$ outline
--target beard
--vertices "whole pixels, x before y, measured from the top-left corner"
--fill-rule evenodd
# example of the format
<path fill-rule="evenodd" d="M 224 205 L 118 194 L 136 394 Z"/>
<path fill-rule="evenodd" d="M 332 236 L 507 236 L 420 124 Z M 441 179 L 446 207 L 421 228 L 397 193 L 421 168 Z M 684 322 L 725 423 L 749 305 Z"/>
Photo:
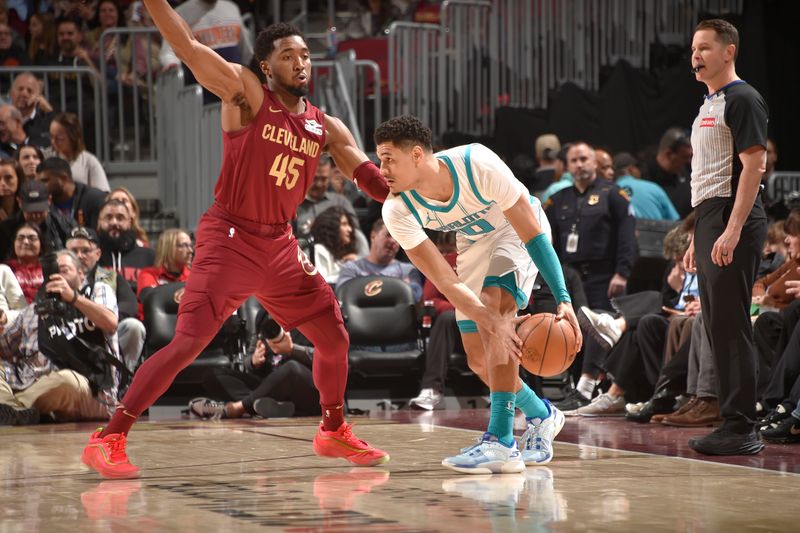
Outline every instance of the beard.
<path fill-rule="evenodd" d="M 98 234 L 101 249 L 113 252 L 127 253 L 136 247 L 136 233 L 131 229 L 125 231 L 121 231 L 119 235 L 115 237 L 104 231 L 100 231 Z"/>
<path fill-rule="evenodd" d="M 299 97 L 305 97 L 309 92 L 308 85 L 301 87 L 291 87 L 291 86 L 286 88 L 288 92 L 294 96 Z"/>

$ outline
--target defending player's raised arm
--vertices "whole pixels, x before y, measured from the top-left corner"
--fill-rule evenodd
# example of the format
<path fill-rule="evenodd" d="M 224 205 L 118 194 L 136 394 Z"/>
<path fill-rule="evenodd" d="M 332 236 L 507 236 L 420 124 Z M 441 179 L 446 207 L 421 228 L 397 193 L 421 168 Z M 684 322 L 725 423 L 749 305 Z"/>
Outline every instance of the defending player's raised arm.
<path fill-rule="evenodd" d="M 327 132 L 326 139 L 326 149 L 333 158 L 337 166 L 347 177 L 355 182 L 358 187 L 372 198 L 380 202 L 384 202 L 389 192 L 389 188 L 378 167 L 370 161 L 364 152 L 359 149 L 351 132 L 340 119 L 326 114 L 325 119 Z"/>
<path fill-rule="evenodd" d="M 244 94 L 253 110 L 260 107 L 262 95 L 258 78 L 246 68 L 228 62 L 211 49 L 197 40 L 188 25 L 170 6 L 167 0 L 143 0 L 156 26 L 166 41 L 170 44 L 178 58 L 187 65 L 201 85 L 219 97 L 223 102 L 230 103 Z"/>

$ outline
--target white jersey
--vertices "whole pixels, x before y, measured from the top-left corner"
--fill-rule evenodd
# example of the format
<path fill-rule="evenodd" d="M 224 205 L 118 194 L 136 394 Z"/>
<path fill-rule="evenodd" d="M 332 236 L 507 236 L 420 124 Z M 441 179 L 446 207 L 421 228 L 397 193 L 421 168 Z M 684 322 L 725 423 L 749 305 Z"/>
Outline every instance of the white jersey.
<path fill-rule="evenodd" d="M 503 213 L 517 202 L 522 195 L 529 198 L 529 192 L 523 184 L 519 182 L 505 163 L 491 150 L 480 144 L 471 144 L 438 152 L 435 156 L 447 166 L 453 179 L 454 191 L 452 198 L 445 203 L 424 197 L 414 190 L 389 195 L 382 209 L 383 219 L 391 234 L 404 249 L 411 249 L 422 243 L 427 237 L 423 228 L 439 231 L 457 231 L 457 244 L 459 252 L 490 235 L 505 229 L 509 224 Z"/>

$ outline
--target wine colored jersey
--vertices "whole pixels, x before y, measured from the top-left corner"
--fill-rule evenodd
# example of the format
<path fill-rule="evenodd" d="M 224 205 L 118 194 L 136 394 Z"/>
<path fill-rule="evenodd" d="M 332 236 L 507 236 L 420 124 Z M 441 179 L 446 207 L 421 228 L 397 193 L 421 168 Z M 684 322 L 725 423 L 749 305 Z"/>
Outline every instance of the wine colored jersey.
<path fill-rule="evenodd" d="M 261 107 L 249 125 L 235 132 L 223 132 L 223 163 L 215 189 L 215 199 L 217 204 L 232 215 L 262 224 L 279 224 L 288 222 L 294 218 L 298 206 L 303 200 L 312 183 L 325 142 L 324 113 L 305 99 L 306 111 L 300 114 L 291 113 L 274 95 L 267 87 L 263 86 L 265 96 Z"/>

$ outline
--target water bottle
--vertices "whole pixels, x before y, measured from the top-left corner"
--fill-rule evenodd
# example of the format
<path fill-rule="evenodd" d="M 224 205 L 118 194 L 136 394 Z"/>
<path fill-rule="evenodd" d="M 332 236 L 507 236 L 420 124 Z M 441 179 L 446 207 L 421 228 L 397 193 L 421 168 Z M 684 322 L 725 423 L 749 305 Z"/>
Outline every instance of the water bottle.
<path fill-rule="evenodd" d="M 432 321 L 435 311 L 434 300 L 424 300 L 423 305 L 422 327 L 425 329 L 430 329 L 432 326 Z"/>

